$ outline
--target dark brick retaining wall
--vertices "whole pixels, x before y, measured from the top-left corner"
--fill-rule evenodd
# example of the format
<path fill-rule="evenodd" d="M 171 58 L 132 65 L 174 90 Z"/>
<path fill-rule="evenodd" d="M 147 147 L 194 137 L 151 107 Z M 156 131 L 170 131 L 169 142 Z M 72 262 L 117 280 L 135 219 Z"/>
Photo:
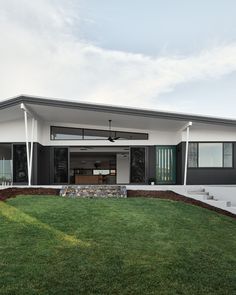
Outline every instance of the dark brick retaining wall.
<path fill-rule="evenodd" d="M 6 188 L 8 189 L 4 189 L 0 190 L 0 200 L 4 201 L 5 200 L 12 197 L 16 197 L 18 195 L 59 195 L 60 190 L 59 189 L 47 188 Z"/>

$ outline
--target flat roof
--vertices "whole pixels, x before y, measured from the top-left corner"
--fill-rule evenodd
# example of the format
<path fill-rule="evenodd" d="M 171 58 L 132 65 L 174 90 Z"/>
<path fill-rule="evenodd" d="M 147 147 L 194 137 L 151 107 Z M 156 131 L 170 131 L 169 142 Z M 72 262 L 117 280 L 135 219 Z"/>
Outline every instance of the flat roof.
<path fill-rule="evenodd" d="M 184 121 L 191 121 L 203 123 L 212 123 L 226 125 L 236 125 L 236 120 L 227 118 L 219 117 L 198 115 L 186 113 L 175 112 L 154 110 L 143 108 L 117 106 L 113 105 L 97 103 L 81 102 L 71 100 L 48 98 L 34 96 L 21 95 L 6 100 L 0 101 L 0 109 L 5 109 L 22 103 L 34 105 L 39 105 L 72 109 L 86 110 L 100 112 L 108 112 L 110 113 L 127 115 L 153 118 L 168 119 Z"/>

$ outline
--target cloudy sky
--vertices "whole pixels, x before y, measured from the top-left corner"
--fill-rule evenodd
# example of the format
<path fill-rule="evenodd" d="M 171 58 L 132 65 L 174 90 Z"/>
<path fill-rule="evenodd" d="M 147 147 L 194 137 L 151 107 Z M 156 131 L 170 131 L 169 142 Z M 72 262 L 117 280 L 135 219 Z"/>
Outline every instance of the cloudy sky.
<path fill-rule="evenodd" d="M 236 117 L 236 0 L 118 0 L 0 0 L 0 100 L 23 94 L 130 106 L 232 117 Z"/>

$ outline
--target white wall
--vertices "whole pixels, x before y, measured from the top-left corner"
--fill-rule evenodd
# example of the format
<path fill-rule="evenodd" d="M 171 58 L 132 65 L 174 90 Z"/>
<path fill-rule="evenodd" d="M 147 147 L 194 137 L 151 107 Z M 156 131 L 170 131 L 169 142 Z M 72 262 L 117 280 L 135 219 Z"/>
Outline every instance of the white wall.
<path fill-rule="evenodd" d="M 193 125 L 190 129 L 190 135 L 189 140 L 192 141 L 236 141 L 236 127 L 228 126 L 215 125 L 203 124 L 195 124 L 195 126 L 193 122 Z M 186 132 L 183 132 L 181 138 L 182 142 L 186 140 Z"/>
<path fill-rule="evenodd" d="M 129 183 L 129 173 L 130 169 L 129 160 L 129 155 L 128 153 L 124 153 L 120 154 L 118 152 L 117 157 L 116 167 L 117 175 L 117 184 L 122 184 Z"/>
<path fill-rule="evenodd" d="M 166 131 L 142 129 L 118 128 L 121 131 L 125 131 L 147 133 L 149 134 L 149 140 L 118 140 L 114 143 L 110 143 L 106 140 L 74 140 L 70 141 L 50 140 L 50 126 L 58 126 L 73 127 L 97 129 L 98 127 L 94 125 L 87 125 L 67 123 L 57 122 L 50 122 L 38 121 L 35 127 L 34 140 L 44 145 L 59 146 L 63 145 L 68 146 L 107 146 L 108 144 L 114 146 L 124 146 L 147 145 L 175 145 L 186 139 L 186 132 L 174 131 Z M 190 141 L 236 141 L 236 127 L 207 124 L 193 123 L 193 125 L 190 129 Z M 0 142 L 25 142 L 25 132 L 24 119 L 22 115 L 22 118 L 14 121 L 0 122 Z M 31 131 L 31 120 L 29 120 L 29 134 Z M 100 126 L 99 128 L 106 130 L 108 126 Z"/>
<path fill-rule="evenodd" d="M 116 146 L 127 146 L 134 145 L 132 146 L 141 145 L 157 145 L 155 144 L 164 145 L 175 145 L 181 141 L 181 134 L 177 132 L 170 132 L 154 130 L 141 129 L 119 128 L 115 128 L 121 131 L 148 133 L 150 138 L 147 140 L 133 140 L 135 141 L 127 140 L 118 140 L 113 143 L 109 143 L 109 145 Z M 65 141 L 59 140 L 50 140 L 50 126 L 55 126 L 74 127 L 81 128 L 98 129 L 98 126 L 93 125 L 70 124 L 55 122 L 45 122 L 44 124 L 40 123 L 39 132 L 38 130 L 40 142 L 44 145 L 55 145 L 62 146 L 60 145 L 81 146 L 106 146 L 109 142 L 106 140 L 69 140 Z M 99 129 L 107 130 L 107 126 L 100 126 Z"/>
<path fill-rule="evenodd" d="M 0 124 L 0 142 L 10 142 L 8 143 L 15 142 L 25 142 L 25 128 L 23 118 L 22 120 L 18 120 L 5 122 Z"/>
<path fill-rule="evenodd" d="M 25 142 L 25 128 L 24 119 L 22 118 L 22 119 L 13 121 L 3 122 L 0 123 L 0 142 L 12 143 Z M 37 131 L 38 129 L 38 125 L 36 121 L 34 131 L 34 142 L 38 141 Z M 28 128 L 29 140 L 31 137 L 31 120 L 28 120 Z"/>

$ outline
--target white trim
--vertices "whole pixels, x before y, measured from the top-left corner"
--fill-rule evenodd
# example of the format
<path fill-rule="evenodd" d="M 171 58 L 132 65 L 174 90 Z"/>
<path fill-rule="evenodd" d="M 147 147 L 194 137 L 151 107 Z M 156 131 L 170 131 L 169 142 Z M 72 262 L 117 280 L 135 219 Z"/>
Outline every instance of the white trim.
<path fill-rule="evenodd" d="M 35 119 L 33 118 L 32 117 L 31 133 L 31 143 L 30 147 L 31 145 L 30 152 L 30 184 L 31 186 L 32 170 L 33 154 L 34 140 L 34 127 Z"/>
<path fill-rule="evenodd" d="M 34 136 L 35 118 L 34 118 L 32 113 L 27 109 L 23 103 L 21 104 L 21 108 L 24 112 L 25 130 L 25 140 L 26 144 L 27 160 L 28 179 L 28 186 L 31 186 L 32 178 L 33 157 Z M 31 117 L 31 135 L 30 142 L 29 144 L 28 129 L 28 115 L 32 116 Z"/>
<path fill-rule="evenodd" d="M 28 136 L 28 120 L 27 113 L 24 109 L 24 113 L 25 129 L 25 138 L 26 146 L 27 158 L 27 162 L 28 178 L 28 185 L 30 185 L 30 179 L 29 175 L 30 175 L 29 156 L 29 151 Z"/>
<path fill-rule="evenodd" d="M 181 130 L 181 131 L 185 131 L 188 127 L 192 126 L 193 123 L 191 121 L 189 122 L 182 127 Z"/>
<path fill-rule="evenodd" d="M 35 119 L 36 120 L 40 120 L 40 117 L 28 106 L 27 106 L 23 103 L 22 102 L 20 106 L 21 108 L 21 109 L 25 111 L 30 117 Z"/>

